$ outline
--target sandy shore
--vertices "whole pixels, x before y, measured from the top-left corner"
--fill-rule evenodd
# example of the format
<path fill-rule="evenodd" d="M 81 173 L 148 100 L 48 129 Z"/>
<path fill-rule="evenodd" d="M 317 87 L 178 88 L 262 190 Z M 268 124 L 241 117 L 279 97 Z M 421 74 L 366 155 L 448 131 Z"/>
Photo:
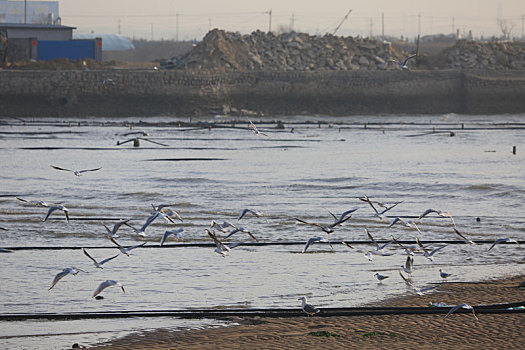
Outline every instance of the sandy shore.
<path fill-rule="evenodd" d="M 101 344 L 90 349 L 312 349 L 316 348 L 345 349 L 404 349 L 408 348 L 429 349 L 525 349 L 525 313 L 518 314 L 478 314 L 479 322 L 470 314 L 453 314 L 445 320 L 443 315 L 384 315 L 376 316 L 271 318 L 236 320 L 241 325 L 221 328 L 178 332 L 160 329 L 155 331 L 127 336 L 105 344 Z M 517 288 L 518 284 L 525 280 L 525 276 L 518 276 L 509 279 L 476 283 L 444 283 L 435 293 L 419 296 L 414 294 L 389 300 L 380 306 L 428 306 L 428 302 L 442 302 L 453 305 L 461 303 L 466 303 L 471 305 L 518 302 L 525 300 L 525 288 Z"/>

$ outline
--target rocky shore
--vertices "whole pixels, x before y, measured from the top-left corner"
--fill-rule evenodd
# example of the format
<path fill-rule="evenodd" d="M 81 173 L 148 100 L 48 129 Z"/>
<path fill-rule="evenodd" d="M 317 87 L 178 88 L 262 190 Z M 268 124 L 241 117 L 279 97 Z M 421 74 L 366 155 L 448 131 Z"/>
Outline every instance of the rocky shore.
<path fill-rule="evenodd" d="M 117 69 L 87 61 L 76 64 L 69 62 L 37 62 L 32 70 L 29 64 L 22 69 L 0 69 L 0 94 L 1 116 L 17 117 L 38 116 L 102 116 L 144 116 L 167 115 L 179 116 L 248 115 L 266 116 L 308 114 L 343 115 L 392 114 L 435 114 L 446 113 L 481 114 L 525 113 L 525 42 L 486 42 L 459 41 L 438 55 L 426 56 L 422 54 L 408 62 L 408 68 L 402 69 L 399 63 L 412 53 L 404 51 L 387 42 L 352 37 L 316 36 L 295 32 L 282 34 L 255 32 L 249 35 L 213 30 L 190 51 L 163 65 L 152 65 L 147 69 Z"/>

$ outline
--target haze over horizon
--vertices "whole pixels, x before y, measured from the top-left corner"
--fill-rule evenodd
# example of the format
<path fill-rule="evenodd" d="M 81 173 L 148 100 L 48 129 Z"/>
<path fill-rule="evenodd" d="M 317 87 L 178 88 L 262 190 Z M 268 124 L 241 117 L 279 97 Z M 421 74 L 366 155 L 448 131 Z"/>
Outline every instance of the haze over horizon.
<path fill-rule="evenodd" d="M 525 18 L 525 2 L 514 0 L 467 0 L 461 1 L 443 0 L 439 2 L 427 0 L 415 1 L 403 0 L 351 1 L 312 1 L 286 0 L 250 1 L 228 0 L 217 1 L 201 0 L 186 1 L 172 0 L 151 0 L 147 2 L 135 0 L 92 0 L 88 2 L 79 0 L 59 0 L 59 12 L 62 24 L 77 27 L 76 33 L 116 33 L 132 38 L 154 40 L 199 40 L 211 29 L 217 28 L 246 34 L 256 30 L 269 31 L 271 18 L 271 31 L 287 29 L 314 34 L 332 33 L 337 29 L 336 34 L 344 36 L 381 36 L 383 29 L 386 36 L 414 38 L 419 34 L 450 34 L 459 30 L 464 36 L 471 30 L 474 37 L 500 37 L 502 33 L 498 19 L 503 20 L 512 31 L 512 37 L 522 37 Z M 347 21 L 343 19 L 351 8 Z"/>

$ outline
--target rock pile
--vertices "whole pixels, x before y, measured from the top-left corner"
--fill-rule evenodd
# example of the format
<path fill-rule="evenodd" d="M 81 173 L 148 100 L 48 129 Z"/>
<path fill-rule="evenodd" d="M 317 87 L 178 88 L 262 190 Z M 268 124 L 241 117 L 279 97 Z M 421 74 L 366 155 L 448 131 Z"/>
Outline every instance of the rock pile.
<path fill-rule="evenodd" d="M 389 43 L 376 40 L 362 39 L 329 35 L 319 36 L 312 36 L 308 34 L 295 32 L 280 34 L 257 31 L 247 35 L 243 35 L 216 29 L 209 32 L 202 41 L 192 51 L 178 58 L 179 68 L 196 69 L 207 71 L 309 71 L 336 70 L 381 70 L 400 69 L 398 64 L 391 62 L 392 58 L 401 62 L 406 56 L 405 52 L 393 48 Z"/>
<path fill-rule="evenodd" d="M 445 50 L 443 54 L 446 60 L 446 65 L 450 68 L 475 69 L 504 70 L 511 69 L 525 69 L 525 42 L 512 41 L 478 42 L 474 41 L 460 40 L 452 47 Z"/>

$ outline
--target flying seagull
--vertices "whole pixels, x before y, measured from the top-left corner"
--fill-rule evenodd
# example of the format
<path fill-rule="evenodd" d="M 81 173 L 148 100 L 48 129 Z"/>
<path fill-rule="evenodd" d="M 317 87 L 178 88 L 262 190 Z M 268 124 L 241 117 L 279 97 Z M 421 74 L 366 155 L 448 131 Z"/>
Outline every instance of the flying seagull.
<path fill-rule="evenodd" d="M 329 234 L 333 232 L 335 227 L 340 225 L 345 222 L 351 218 L 351 216 L 348 216 L 344 218 L 344 219 L 336 221 L 334 223 L 327 225 L 316 223 L 309 222 L 298 218 L 295 218 L 295 220 L 301 223 L 309 225 L 318 227 L 319 228 L 326 233 Z"/>
<path fill-rule="evenodd" d="M 118 254 L 113 256 L 105 259 L 99 262 L 92 257 L 84 248 L 81 248 L 82 252 L 90 259 L 93 261 L 94 266 L 95 266 L 98 268 L 103 269 L 102 265 L 109 261 L 113 260 L 114 259 L 120 255 Z"/>
<path fill-rule="evenodd" d="M 370 240 L 373 242 L 376 247 L 376 253 L 382 255 L 393 255 L 384 252 L 384 249 L 394 242 L 393 241 L 393 240 L 387 242 L 381 245 L 377 242 L 369 232 L 367 228 L 365 228 L 365 232 Z"/>
<path fill-rule="evenodd" d="M 248 127 L 250 129 L 253 131 L 254 135 L 262 135 L 268 137 L 270 136 L 262 132 L 260 132 L 253 122 L 250 119 L 249 121 L 250 123 Z"/>
<path fill-rule="evenodd" d="M 408 255 L 404 265 L 402 265 L 402 268 L 405 273 L 410 274 L 413 272 L 413 262 L 414 260 L 412 256 Z"/>
<path fill-rule="evenodd" d="M 439 210 L 431 209 L 427 209 L 426 211 L 421 214 L 418 218 L 419 220 L 428 215 L 432 213 L 434 213 L 441 217 L 445 217 L 449 218 L 452 222 L 454 227 L 456 227 L 455 221 L 454 220 L 451 214 L 448 212 L 443 211 Z"/>
<path fill-rule="evenodd" d="M 238 219 L 237 219 L 238 221 L 242 219 L 245 215 L 249 213 L 250 214 L 255 215 L 253 216 L 259 217 L 264 216 L 263 212 L 256 210 L 254 210 L 246 208 L 247 209 L 242 210 Z"/>
<path fill-rule="evenodd" d="M 121 283 L 114 280 L 107 280 L 103 282 L 99 284 L 99 285 L 93 293 L 92 297 L 95 297 L 108 287 L 112 286 L 116 286 L 120 287 L 123 293 L 125 293 L 124 287 Z"/>
<path fill-rule="evenodd" d="M 473 307 L 467 304 L 463 303 L 461 304 L 459 304 L 451 308 L 451 309 L 446 315 L 444 318 L 445 319 L 451 314 L 461 308 L 468 309 L 466 310 L 471 310 L 473 315 L 475 318 L 475 319 L 479 321 L 478 317 L 476 315 Z"/>
<path fill-rule="evenodd" d="M 301 297 L 297 299 L 302 301 L 302 305 L 301 305 L 303 312 L 305 312 L 308 316 L 312 316 L 319 313 L 321 311 L 312 305 L 307 303 L 307 299 L 306 295 Z"/>
<path fill-rule="evenodd" d="M 147 242 L 146 242 L 136 245 L 128 247 L 124 247 L 118 243 L 115 239 L 110 237 L 110 241 L 114 243 L 123 255 L 124 254 L 130 257 L 130 251 L 137 248 L 144 246 Z"/>
<path fill-rule="evenodd" d="M 371 251 L 364 250 L 360 249 L 354 247 L 348 243 L 343 241 L 342 244 L 348 247 L 357 252 L 363 253 L 364 255 L 369 261 L 373 261 L 374 259 Z"/>
<path fill-rule="evenodd" d="M 72 268 L 64 268 L 61 272 L 57 274 L 53 280 L 51 286 L 47 289 L 50 290 L 63 278 L 69 274 L 76 275 L 80 272 L 86 272 L 82 270 L 75 267 L 70 267 Z"/>
<path fill-rule="evenodd" d="M 372 200 L 370 200 L 368 196 L 365 195 L 364 197 L 358 197 L 359 200 L 363 201 L 368 203 L 374 211 L 376 213 L 373 215 L 381 219 L 385 218 L 384 217 L 384 214 L 395 207 L 402 202 L 397 202 L 392 205 L 388 205 L 380 202 L 374 202 L 377 204 L 383 208 L 385 208 L 381 211 L 378 211 L 375 207 Z"/>
<path fill-rule="evenodd" d="M 182 236 L 183 228 L 178 228 L 180 229 L 169 230 L 165 231 L 160 241 L 160 246 L 164 246 L 163 245 L 167 238 L 168 237 L 171 235 L 175 235 L 179 238 L 183 237 Z"/>
<path fill-rule="evenodd" d="M 344 212 L 338 217 L 334 214 L 328 210 L 329 214 L 334 218 L 334 222 L 338 223 L 338 225 L 341 225 L 342 222 L 346 221 L 345 218 L 349 215 L 357 210 L 359 208 L 354 208 L 356 209 L 351 209 Z"/>
<path fill-rule="evenodd" d="M 302 253 L 305 253 L 311 244 L 317 242 L 328 242 L 333 251 L 333 247 L 331 244 L 327 239 L 320 237 L 313 237 L 309 239 L 308 239 L 302 251 Z"/>
<path fill-rule="evenodd" d="M 216 236 L 214 231 L 211 231 L 207 229 L 205 229 L 206 233 L 212 238 L 216 246 L 215 252 L 223 256 L 224 257 L 229 254 L 230 250 L 239 245 L 240 244 L 225 244 L 220 241 Z"/>
<path fill-rule="evenodd" d="M 133 142 L 133 146 L 135 147 L 139 147 L 140 145 L 140 140 L 146 141 L 151 143 L 163 146 L 168 146 L 168 145 L 145 138 L 139 137 L 135 137 L 137 138 L 132 138 L 122 142 L 118 141 L 117 140 L 117 145 L 122 145 L 126 143 L 134 141 Z"/>
<path fill-rule="evenodd" d="M 37 206 L 49 207 L 49 204 L 44 201 L 31 201 L 24 199 L 20 197 L 15 197 L 16 199 L 21 201 L 24 202 L 28 203 L 32 205 Z"/>
<path fill-rule="evenodd" d="M 389 225 L 388 227 L 390 227 L 397 223 L 398 223 L 410 228 L 414 228 L 419 232 L 417 233 L 421 234 L 421 232 L 418 227 L 417 224 L 410 220 L 406 221 L 398 217 L 397 217 L 393 219 L 393 220 Z"/>
<path fill-rule="evenodd" d="M 109 229 L 104 223 L 103 225 L 105 228 L 107 232 L 106 236 L 109 238 L 110 237 L 114 238 L 118 238 L 117 232 L 122 225 L 126 225 L 133 228 L 132 226 L 127 223 L 132 219 L 127 219 L 125 220 L 120 220 L 116 223 L 114 225 L 112 229 Z"/>
<path fill-rule="evenodd" d="M 72 170 L 64 168 L 58 167 L 59 166 L 50 165 L 53 169 L 65 171 L 71 172 L 78 177 L 82 175 L 82 174 L 86 172 L 90 172 L 97 171 L 101 169 L 101 167 L 93 169 L 77 170 Z"/>
<path fill-rule="evenodd" d="M 509 242 L 510 243 L 514 243 L 518 245 L 521 248 L 520 244 L 514 239 L 508 237 L 504 238 L 500 238 L 495 240 L 492 244 L 488 250 L 489 252 L 496 244 Z"/>
<path fill-rule="evenodd" d="M 408 68 L 407 64 L 409 60 L 414 58 L 417 57 L 417 54 L 414 54 L 409 56 L 402 62 L 404 63 L 401 63 L 398 61 L 394 59 L 389 60 L 398 64 L 399 64 L 400 68 L 402 68 L 404 70 L 408 69 Z"/>
<path fill-rule="evenodd" d="M 53 205 L 49 207 L 47 214 L 44 219 L 43 221 L 46 221 L 52 212 L 59 210 L 63 211 L 65 216 L 66 222 L 69 223 L 69 217 L 68 215 L 69 209 L 62 205 Z"/>
<path fill-rule="evenodd" d="M 425 247 L 423 245 L 420 241 L 418 237 L 416 237 L 416 241 L 419 247 L 423 252 L 424 256 L 427 258 L 431 261 L 433 261 L 433 255 L 440 250 L 446 247 L 448 245 L 444 245 L 440 247 L 436 248 L 432 250 L 428 249 Z"/>

